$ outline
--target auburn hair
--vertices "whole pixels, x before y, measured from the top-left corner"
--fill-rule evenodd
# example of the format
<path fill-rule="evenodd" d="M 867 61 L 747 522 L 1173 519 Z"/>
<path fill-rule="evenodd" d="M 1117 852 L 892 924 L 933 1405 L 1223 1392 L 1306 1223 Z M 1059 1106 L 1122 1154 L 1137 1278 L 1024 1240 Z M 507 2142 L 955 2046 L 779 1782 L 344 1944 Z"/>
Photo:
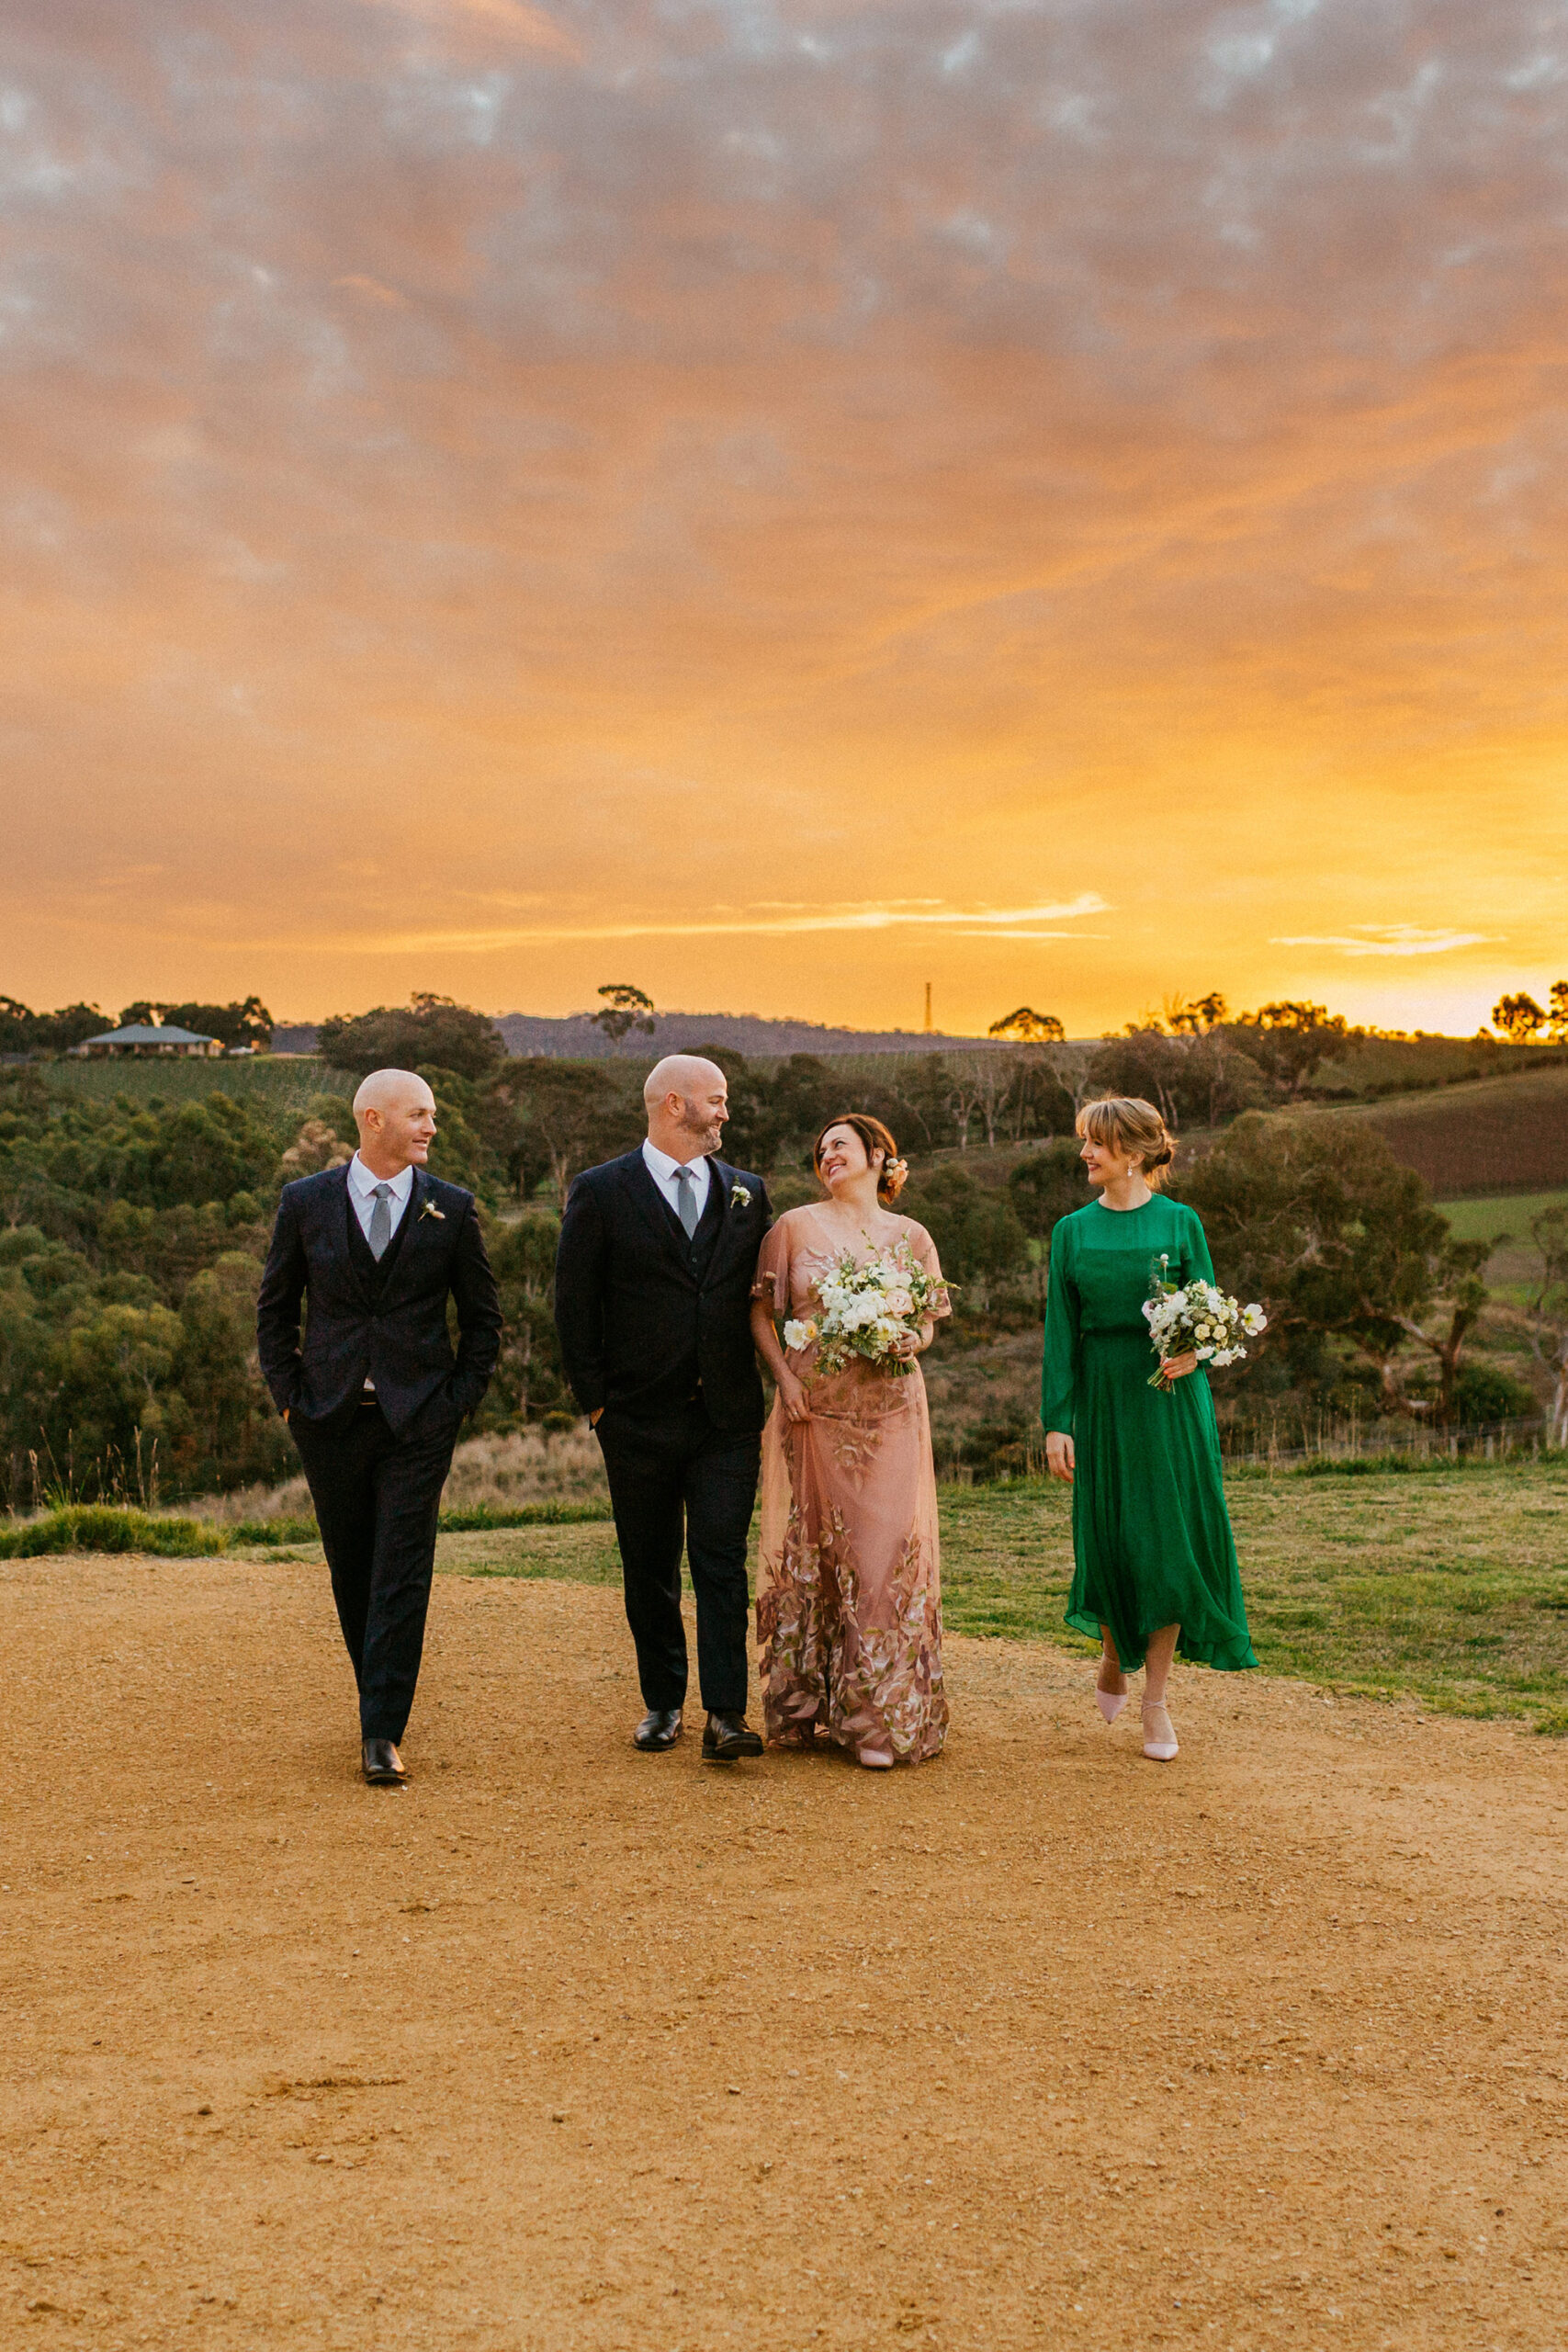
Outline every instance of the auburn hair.
<path fill-rule="evenodd" d="M 862 1140 L 869 1162 L 875 1151 L 884 1154 L 884 1162 L 878 1177 L 877 1197 L 890 1206 L 902 1190 L 908 1176 L 908 1166 L 898 1156 L 897 1145 L 889 1129 L 882 1121 L 867 1114 L 846 1113 L 830 1119 L 821 1129 L 813 1148 L 813 1168 L 820 1178 L 823 1143 L 828 1134 L 840 1125 L 851 1128 Z"/>
<path fill-rule="evenodd" d="M 1075 1124 L 1077 1135 L 1121 1154 L 1142 1159 L 1144 1178 L 1154 1190 L 1163 1189 L 1167 1170 L 1175 1158 L 1177 1143 L 1159 1111 L 1142 1098 L 1106 1097 L 1088 1103 L 1078 1112 Z"/>

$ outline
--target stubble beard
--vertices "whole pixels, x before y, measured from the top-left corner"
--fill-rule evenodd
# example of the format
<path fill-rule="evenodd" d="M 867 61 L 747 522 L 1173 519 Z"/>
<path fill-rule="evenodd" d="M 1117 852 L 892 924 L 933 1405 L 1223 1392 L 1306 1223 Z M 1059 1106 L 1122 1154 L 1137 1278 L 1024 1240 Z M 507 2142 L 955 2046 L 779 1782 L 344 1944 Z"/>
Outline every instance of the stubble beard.
<path fill-rule="evenodd" d="M 721 1123 L 707 1117 L 697 1105 L 683 1102 L 680 1125 L 682 1133 L 694 1140 L 705 1155 L 716 1150 L 721 1138 Z"/>

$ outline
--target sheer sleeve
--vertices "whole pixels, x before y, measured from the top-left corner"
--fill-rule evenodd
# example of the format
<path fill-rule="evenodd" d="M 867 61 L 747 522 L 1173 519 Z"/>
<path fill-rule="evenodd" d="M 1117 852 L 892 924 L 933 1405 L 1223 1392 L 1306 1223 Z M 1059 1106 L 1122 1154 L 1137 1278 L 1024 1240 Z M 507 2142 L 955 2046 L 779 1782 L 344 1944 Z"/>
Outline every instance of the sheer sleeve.
<path fill-rule="evenodd" d="M 1205 1233 L 1201 1219 L 1195 1211 L 1183 1204 L 1184 1220 L 1187 1228 L 1184 1256 L 1190 1260 L 1192 1274 L 1211 1283 L 1214 1282 L 1214 1270 Z"/>
<path fill-rule="evenodd" d="M 1068 1218 L 1059 1218 L 1052 1234 L 1045 1321 L 1041 1416 L 1044 1430 L 1073 1435 L 1076 1403 L 1076 1378 L 1079 1337 L 1079 1301 L 1069 1266 L 1073 1242 Z"/>
<path fill-rule="evenodd" d="M 750 1295 L 769 1300 L 775 1316 L 787 1312 L 790 1306 L 790 1269 L 791 1256 L 789 1219 L 787 1214 L 773 1224 L 761 1243 Z"/>
<path fill-rule="evenodd" d="M 922 1226 L 911 1221 L 911 1228 L 908 1238 L 912 1253 L 926 1273 L 935 1282 L 942 1282 L 942 1278 L 938 1253 L 931 1236 Z M 951 1302 L 944 1290 L 933 1301 L 928 1311 L 929 1319 L 933 1320 L 952 1315 Z"/>

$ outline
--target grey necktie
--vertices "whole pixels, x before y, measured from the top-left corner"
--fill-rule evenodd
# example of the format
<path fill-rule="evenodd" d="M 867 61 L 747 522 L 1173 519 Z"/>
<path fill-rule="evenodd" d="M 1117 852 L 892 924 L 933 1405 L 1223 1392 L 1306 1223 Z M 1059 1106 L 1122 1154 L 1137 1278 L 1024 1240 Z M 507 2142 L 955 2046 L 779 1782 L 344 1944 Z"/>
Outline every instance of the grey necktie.
<path fill-rule="evenodd" d="M 694 1174 L 689 1166 L 682 1164 L 676 1167 L 675 1179 L 678 1189 L 678 1216 L 688 1238 L 694 1238 L 699 1223 Z"/>
<path fill-rule="evenodd" d="M 375 1259 L 379 1261 L 389 1247 L 392 1235 L 392 1223 L 389 1204 L 393 1189 L 389 1182 L 380 1181 L 373 1188 L 374 1204 L 367 1234 L 368 1245 Z"/>

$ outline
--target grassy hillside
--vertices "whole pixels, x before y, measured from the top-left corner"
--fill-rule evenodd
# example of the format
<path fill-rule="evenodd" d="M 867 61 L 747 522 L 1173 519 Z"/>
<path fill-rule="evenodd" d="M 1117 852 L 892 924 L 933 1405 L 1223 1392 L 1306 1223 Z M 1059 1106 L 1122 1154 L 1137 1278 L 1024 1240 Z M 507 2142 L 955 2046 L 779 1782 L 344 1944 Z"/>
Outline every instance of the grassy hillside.
<path fill-rule="evenodd" d="M 50 1086 L 106 1104 L 122 1093 L 140 1107 L 155 1097 L 169 1104 L 199 1100 L 220 1091 L 238 1102 L 259 1099 L 285 1109 L 303 1109 L 315 1094 L 340 1089 L 344 1080 L 319 1058 L 258 1056 L 254 1058 L 202 1060 L 144 1060 L 89 1061 L 64 1059 L 42 1065 L 41 1072 Z"/>
<path fill-rule="evenodd" d="M 1540 1276 L 1541 1260 L 1531 1238 L 1531 1222 L 1549 1207 L 1568 1206 L 1568 1191 L 1553 1193 L 1502 1195 L 1440 1202 L 1437 1204 L 1460 1239 L 1485 1239 L 1493 1243 L 1493 1253 L 1483 1272 L 1495 1301 L 1517 1308 L 1524 1306 Z M 1522 1361 L 1516 1368 L 1526 1379 L 1530 1376 L 1529 1365 Z"/>
<path fill-rule="evenodd" d="M 1568 1205 L 1568 1190 L 1529 1194 L 1510 1194 L 1445 1201 L 1436 1203 L 1459 1239 L 1486 1238 L 1494 1243 L 1517 1243 L 1529 1234 L 1531 1221 L 1548 1208 Z"/>
<path fill-rule="evenodd" d="M 1428 1035 L 1410 1038 L 1360 1037 L 1341 1057 L 1320 1066 L 1313 1079 L 1314 1092 L 1333 1097 L 1367 1099 L 1402 1092 L 1421 1091 L 1466 1080 L 1501 1076 L 1568 1059 L 1562 1047 L 1538 1045 L 1511 1046 L 1496 1041 Z"/>
<path fill-rule="evenodd" d="M 1524 1069 L 1519 1073 L 1316 1115 L 1361 1117 L 1376 1128 L 1403 1163 L 1416 1169 L 1438 1198 L 1556 1193 L 1568 1185 L 1568 1067 Z"/>

